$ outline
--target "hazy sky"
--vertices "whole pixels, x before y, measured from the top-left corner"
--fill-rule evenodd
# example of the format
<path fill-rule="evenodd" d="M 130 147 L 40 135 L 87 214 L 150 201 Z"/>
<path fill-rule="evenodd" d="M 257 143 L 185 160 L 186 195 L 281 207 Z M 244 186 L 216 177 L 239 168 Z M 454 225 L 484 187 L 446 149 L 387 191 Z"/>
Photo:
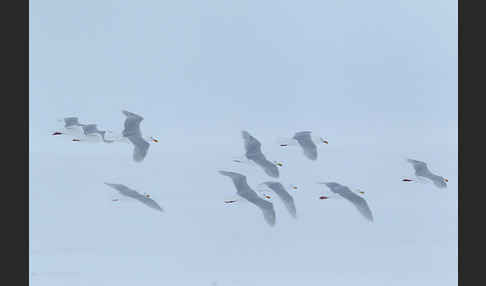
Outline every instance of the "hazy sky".
<path fill-rule="evenodd" d="M 457 285 L 457 1 L 82 1 L 30 1 L 30 268 L 33 285 L 286 285 Z M 236 193 L 231 181 L 217 173 L 218 169 L 245 173 L 252 188 L 269 178 L 259 168 L 231 163 L 232 158 L 244 154 L 240 131 L 244 129 L 260 140 L 267 158 L 282 161 L 280 182 L 300 186 L 294 195 L 299 220 L 293 220 L 279 200 L 274 201 L 278 221 L 274 228 L 267 227 L 259 210 L 250 204 L 227 206 L 222 201 Z M 78 144 L 49 134 L 60 126 L 56 119 L 77 115 L 81 121 L 119 132 L 123 127 L 122 108 L 143 116 L 142 131 L 159 139 L 142 163 L 133 163 L 129 144 Z M 336 181 L 353 189 L 363 189 L 376 221 L 369 223 L 346 201 L 321 201 L 317 199 L 325 188 L 315 181 Z M 329 140 L 329 145 L 319 147 L 319 161 L 307 161 L 298 148 L 281 149 L 275 141 L 306 129 Z M 167 212 L 162 215 L 136 202 L 112 203 L 113 190 L 102 182 L 120 183 L 152 195 Z M 449 179 L 448 188 L 442 191 L 429 184 L 405 184 L 399 179 L 413 175 L 413 169 L 403 159 L 408 157 L 427 162 L 432 171 Z"/>

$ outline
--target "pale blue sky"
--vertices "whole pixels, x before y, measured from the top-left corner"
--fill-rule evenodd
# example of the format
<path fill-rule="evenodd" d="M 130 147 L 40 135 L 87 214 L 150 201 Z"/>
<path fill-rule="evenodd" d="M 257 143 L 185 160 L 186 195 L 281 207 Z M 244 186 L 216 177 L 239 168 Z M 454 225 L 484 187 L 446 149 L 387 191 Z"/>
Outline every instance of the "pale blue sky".
<path fill-rule="evenodd" d="M 457 285 L 457 1 L 98 1 L 30 0 L 30 225 L 31 271 L 49 273 L 63 271 L 80 275 L 62 276 L 73 285 L 103 285 L 115 283 L 119 285 L 159 285 L 170 280 L 170 285 L 207 285 L 216 280 L 220 285 L 356 285 L 357 281 L 365 285 Z M 259 212 L 249 206 L 230 208 L 220 205 L 224 197 L 235 193 L 230 181 L 216 173 L 220 168 L 245 173 L 252 187 L 268 178 L 257 169 L 231 165 L 231 157 L 243 154 L 242 128 L 261 140 L 266 155 L 284 161 L 281 182 L 299 184 L 305 190 L 296 197 L 299 220 L 294 223 L 277 203 L 277 228 L 267 228 Z M 144 116 L 142 132 L 161 138 L 160 144 L 152 146 L 144 163 L 131 163 L 130 147 L 123 145 L 77 145 L 48 135 L 59 126 L 56 118 L 79 116 L 81 121 L 120 132 L 123 122 L 122 108 Z M 352 209 L 338 203 L 327 207 L 315 200 L 322 188 L 313 184 L 317 180 L 334 180 L 351 187 L 365 189 L 376 220 L 372 225 L 364 223 Z M 132 203 L 125 209 L 112 206 L 105 195 L 112 192 L 102 184 L 106 180 L 153 193 L 168 211 L 164 217 Z M 301 130 L 311 130 L 329 140 L 330 144 L 319 149 L 319 162 L 306 161 L 298 149 L 280 150 L 274 140 Z M 447 190 L 438 190 L 430 185 L 404 185 L 398 180 L 413 173 L 404 157 L 426 161 L 433 171 L 450 179 Z M 66 282 L 41 274 L 33 278 L 52 286 Z M 58 250 L 71 247 L 78 250 L 67 253 Z"/>

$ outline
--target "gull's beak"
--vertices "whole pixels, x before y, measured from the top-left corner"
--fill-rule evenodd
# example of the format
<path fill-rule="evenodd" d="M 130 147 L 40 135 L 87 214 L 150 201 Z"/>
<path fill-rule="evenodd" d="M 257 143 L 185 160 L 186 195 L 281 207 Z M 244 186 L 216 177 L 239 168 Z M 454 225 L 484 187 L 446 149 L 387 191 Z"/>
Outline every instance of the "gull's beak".
<path fill-rule="evenodd" d="M 320 137 L 321 140 L 324 144 L 328 144 L 328 141 L 321 138 Z"/>
<path fill-rule="evenodd" d="M 445 178 L 445 180 L 444 178 L 445 182 L 448 182 L 448 179 Z"/>
<path fill-rule="evenodd" d="M 57 131 L 52 134 L 53 135 L 62 135 L 62 133 Z"/>
<path fill-rule="evenodd" d="M 153 142 L 157 143 L 160 142 L 156 139 L 152 137 L 153 138 L 151 138 Z"/>

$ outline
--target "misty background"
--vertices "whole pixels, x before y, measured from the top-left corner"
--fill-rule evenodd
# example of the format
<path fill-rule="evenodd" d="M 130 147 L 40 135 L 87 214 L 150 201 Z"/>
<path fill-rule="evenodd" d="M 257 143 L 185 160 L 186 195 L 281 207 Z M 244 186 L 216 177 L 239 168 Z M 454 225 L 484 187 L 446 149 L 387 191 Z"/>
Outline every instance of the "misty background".
<path fill-rule="evenodd" d="M 30 188 L 29 213 L 31 285 L 357 285 L 457 285 L 457 128 L 457 1 L 147 1 L 30 1 L 30 143 Z M 261 141 L 266 157 L 283 163 L 278 181 L 300 187 L 297 192 L 288 188 L 296 202 L 298 220 L 292 219 L 279 199 L 273 200 L 278 221 L 273 229 L 264 222 L 261 212 L 251 204 L 227 205 L 222 202 L 236 192 L 231 180 L 217 173 L 218 169 L 244 173 L 251 187 L 270 179 L 260 168 L 232 162 L 233 157 L 245 154 L 240 131 L 244 129 Z M 154 135 L 160 142 L 151 145 L 147 156 L 141 164 L 132 161 L 132 146 L 124 144 L 79 144 L 50 134 L 62 126 L 56 119 L 77 115 L 82 123 L 97 123 L 99 128 L 121 132 L 124 119 L 122 108 L 145 117 L 140 126 L 144 135 Z M 334 181 L 363 192 L 376 220 L 370 224 L 350 204 L 343 200 L 318 200 L 326 188 L 316 181 Z M 319 147 L 316 163 L 305 158 L 298 147 L 280 148 L 276 139 L 307 129 L 330 142 Z M 111 202 L 115 192 L 103 182 L 119 183 L 150 195 L 167 211 L 161 214 L 137 202 Z M 399 181 L 414 174 L 405 157 L 425 161 L 431 170 L 449 180 L 447 189 L 437 189 L 432 184 L 406 183 Z"/>

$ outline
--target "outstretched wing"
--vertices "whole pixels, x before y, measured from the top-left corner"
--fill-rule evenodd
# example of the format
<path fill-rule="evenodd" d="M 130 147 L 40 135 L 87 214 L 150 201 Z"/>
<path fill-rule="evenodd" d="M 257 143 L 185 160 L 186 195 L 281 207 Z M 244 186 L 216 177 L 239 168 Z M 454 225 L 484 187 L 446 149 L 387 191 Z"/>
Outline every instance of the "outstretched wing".
<path fill-rule="evenodd" d="M 425 176 L 429 174 L 430 174 L 430 172 L 428 168 L 426 163 L 421 161 L 411 159 L 407 159 L 408 162 L 411 163 L 415 171 L 415 174 L 418 176 Z"/>
<path fill-rule="evenodd" d="M 142 137 L 142 134 L 140 128 L 140 124 L 143 119 L 144 118 L 136 114 L 123 110 L 122 112 L 126 117 L 126 119 L 124 123 L 124 129 L 122 132 L 123 136 L 138 136 Z"/>
<path fill-rule="evenodd" d="M 246 157 L 250 159 L 251 158 L 264 156 L 263 155 L 261 151 L 261 144 L 255 137 L 251 136 L 248 132 L 243 130 L 242 132 L 242 136 L 244 140 L 245 153 Z"/>
<path fill-rule="evenodd" d="M 134 145 L 133 155 L 133 159 L 135 162 L 139 162 L 143 161 L 147 154 L 150 146 L 151 145 L 142 138 L 143 137 L 137 136 L 128 136 L 129 141 Z"/>
<path fill-rule="evenodd" d="M 311 137 L 311 132 L 309 131 L 300 131 L 302 132 L 298 132 L 292 137 L 296 140 L 303 150 L 304 155 L 309 159 L 314 161 L 315 159 L 316 161 L 318 156 L 317 151 L 317 147 L 315 143 L 313 141 Z"/>

